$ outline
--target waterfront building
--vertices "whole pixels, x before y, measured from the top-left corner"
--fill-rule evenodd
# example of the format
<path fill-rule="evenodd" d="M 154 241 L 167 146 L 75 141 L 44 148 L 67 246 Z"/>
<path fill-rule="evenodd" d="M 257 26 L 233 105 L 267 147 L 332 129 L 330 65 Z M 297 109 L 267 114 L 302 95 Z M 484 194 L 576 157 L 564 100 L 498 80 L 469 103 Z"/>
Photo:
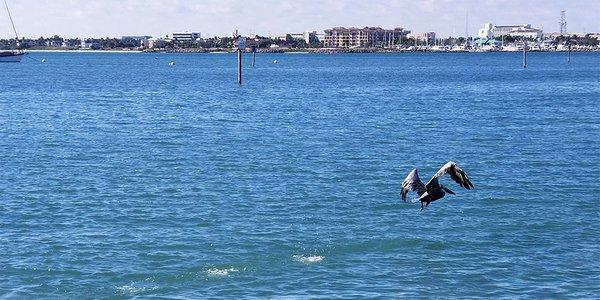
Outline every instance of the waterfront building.
<path fill-rule="evenodd" d="M 324 43 L 324 47 L 335 48 L 375 47 L 387 47 L 391 48 L 399 43 L 401 39 L 405 37 L 411 31 L 406 31 L 402 28 L 388 29 L 383 29 L 379 27 L 366 27 L 361 29 L 353 27 L 349 28 L 341 27 L 337 27 L 325 30 Z"/>
<path fill-rule="evenodd" d="M 483 28 L 481 28 L 478 32 L 478 37 L 481 39 L 489 39 L 494 37 L 493 32 L 493 25 L 490 23 L 486 23 Z"/>
<path fill-rule="evenodd" d="M 178 33 L 173 33 L 172 38 L 174 42 L 179 43 L 193 42 L 197 41 L 201 39 L 201 33 L 199 32 L 176 32 Z"/>
<path fill-rule="evenodd" d="M 497 37 L 508 36 L 528 38 L 536 39 L 540 39 L 543 34 L 542 30 L 533 27 L 529 24 L 525 24 L 523 25 L 510 25 L 494 26 L 492 31 L 493 33 L 493 37 Z"/>
<path fill-rule="evenodd" d="M 311 42 L 317 42 L 319 41 L 317 37 L 317 31 L 306 31 L 303 33 L 303 37 L 304 41 L 308 44 L 311 44 Z"/>
<path fill-rule="evenodd" d="M 436 38 L 436 36 L 435 32 L 425 32 L 423 33 L 408 34 L 407 36 L 408 38 L 412 38 L 420 42 L 431 43 L 435 42 Z"/>
<path fill-rule="evenodd" d="M 313 41 L 318 41 L 317 35 L 317 31 L 306 31 L 302 33 L 279 34 L 271 36 L 271 38 L 275 40 L 280 40 L 284 41 L 288 39 L 287 38 L 289 35 L 292 39 L 301 40 L 309 44 Z"/>

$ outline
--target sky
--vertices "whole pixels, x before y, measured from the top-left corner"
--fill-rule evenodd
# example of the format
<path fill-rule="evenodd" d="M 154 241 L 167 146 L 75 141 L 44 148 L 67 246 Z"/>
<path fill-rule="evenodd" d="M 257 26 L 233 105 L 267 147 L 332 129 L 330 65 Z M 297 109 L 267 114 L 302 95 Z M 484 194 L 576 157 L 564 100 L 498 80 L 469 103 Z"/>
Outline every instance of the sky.
<path fill-rule="evenodd" d="M 237 28 L 244 35 L 257 34 L 267 36 L 316 30 L 321 32 L 325 29 L 337 26 L 379 26 L 385 28 L 402 27 L 415 33 L 434 31 L 439 37 L 454 36 L 465 36 L 468 12 L 468 32 L 473 37 L 486 21 L 496 25 L 530 24 L 547 32 L 559 31 L 560 10 L 567 10 L 568 32 L 600 32 L 600 0 L 412 0 L 187 0 L 8 0 L 18 33 L 22 36 L 33 38 L 57 34 L 64 37 L 120 37 L 126 35 L 147 35 L 158 37 L 176 32 L 187 31 L 201 32 L 203 37 L 228 36 Z M 0 13 L 0 38 L 14 37 L 6 11 L 2 9 Z"/>

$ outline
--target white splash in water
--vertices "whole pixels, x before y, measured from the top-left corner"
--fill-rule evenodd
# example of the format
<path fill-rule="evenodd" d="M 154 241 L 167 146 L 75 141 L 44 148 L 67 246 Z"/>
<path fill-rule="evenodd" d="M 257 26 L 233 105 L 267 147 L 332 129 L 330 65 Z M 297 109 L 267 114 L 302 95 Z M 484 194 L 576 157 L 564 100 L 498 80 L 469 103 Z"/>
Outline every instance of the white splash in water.
<path fill-rule="evenodd" d="M 293 258 L 295 261 L 307 264 L 322 262 L 325 258 L 324 256 L 308 256 L 298 255 L 294 255 Z"/>
<path fill-rule="evenodd" d="M 125 286 L 120 286 L 116 288 L 116 289 L 122 293 L 131 294 L 135 294 L 147 291 L 151 291 L 157 289 L 157 287 L 144 286 L 128 285 L 123 285 Z"/>
<path fill-rule="evenodd" d="M 231 273 L 235 273 L 239 272 L 239 270 L 234 268 L 224 269 L 212 268 L 206 271 L 209 276 L 220 277 L 225 277 L 229 275 Z"/>

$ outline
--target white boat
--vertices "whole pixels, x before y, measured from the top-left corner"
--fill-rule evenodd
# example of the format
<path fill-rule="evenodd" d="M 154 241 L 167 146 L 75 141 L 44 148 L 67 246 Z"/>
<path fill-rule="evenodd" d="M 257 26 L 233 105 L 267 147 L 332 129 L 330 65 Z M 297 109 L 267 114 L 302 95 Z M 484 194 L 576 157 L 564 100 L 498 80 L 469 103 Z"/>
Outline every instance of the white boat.
<path fill-rule="evenodd" d="M 22 58 L 26 53 L 24 51 L 18 50 L 3 50 L 5 51 L 0 50 L 0 63 L 3 62 L 20 62 Z M 15 34 L 15 36 L 17 43 L 17 48 L 19 48 L 19 42 L 18 44 L 19 39 L 9 8 L 7 3 L 6 0 L 4 0 L 5 6 L 10 20 Z"/>
<path fill-rule="evenodd" d="M 519 47 L 515 45 L 507 45 L 509 46 L 504 46 L 502 47 L 502 51 L 507 52 L 513 52 L 522 51 L 522 47 Z"/>
<path fill-rule="evenodd" d="M 452 47 L 450 51 L 453 52 L 468 52 L 468 50 L 466 46 L 464 45 L 456 45 Z"/>
<path fill-rule="evenodd" d="M 430 49 L 431 52 L 449 52 L 448 47 L 441 45 L 435 45 L 437 46 L 432 46 Z"/>
<path fill-rule="evenodd" d="M 562 44 L 558 44 L 556 47 L 556 51 L 568 51 L 568 45 L 567 45 L 563 43 Z"/>
<path fill-rule="evenodd" d="M 497 51 L 497 47 L 493 45 L 485 45 L 481 47 L 478 49 L 482 52 L 492 52 Z"/>
<path fill-rule="evenodd" d="M 0 62 L 20 62 L 22 58 L 25 54 L 25 52 L 19 51 L 0 51 Z"/>

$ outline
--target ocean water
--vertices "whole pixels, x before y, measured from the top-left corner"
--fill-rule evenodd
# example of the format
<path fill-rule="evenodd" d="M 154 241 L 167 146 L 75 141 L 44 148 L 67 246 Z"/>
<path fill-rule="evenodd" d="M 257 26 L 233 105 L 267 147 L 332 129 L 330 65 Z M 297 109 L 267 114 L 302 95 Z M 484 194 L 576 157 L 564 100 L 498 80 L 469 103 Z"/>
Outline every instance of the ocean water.
<path fill-rule="evenodd" d="M 454 54 L 258 54 L 256 68 L 249 67 L 250 57 L 245 56 L 244 85 L 236 85 L 235 54 L 32 53 L 19 64 L 0 64 L 0 297 L 5 298 L 388 298 L 439 297 L 466 298 L 598 298 L 600 294 L 600 184 L 600 53 L 573 53 L 572 64 L 566 64 L 566 53 L 529 53 L 529 68 L 522 69 L 520 53 Z M 468 173 L 476 189 L 469 192 L 445 177 L 442 182 L 456 192 L 420 213 L 420 205 L 400 200 L 400 182 L 416 166 L 425 181 L 449 160 L 455 161 Z"/>

